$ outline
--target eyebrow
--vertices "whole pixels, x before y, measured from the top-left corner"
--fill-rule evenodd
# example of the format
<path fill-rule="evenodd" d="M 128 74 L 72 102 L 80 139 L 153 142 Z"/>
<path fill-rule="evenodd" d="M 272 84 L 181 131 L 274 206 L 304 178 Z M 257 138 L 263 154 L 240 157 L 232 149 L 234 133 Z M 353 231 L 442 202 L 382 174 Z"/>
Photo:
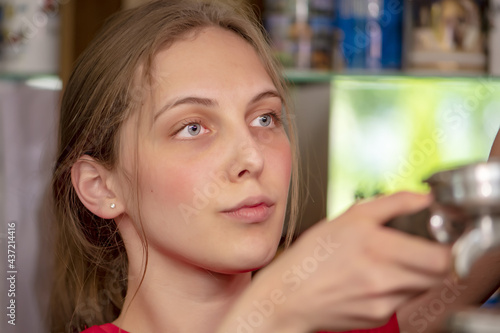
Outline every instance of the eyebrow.
<path fill-rule="evenodd" d="M 217 101 L 212 99 L 194 96 L 190 96 L 181 98 L 165 105 L 154 115 L 154 122 L 160 115 L 169 110 L 180 105 L 186 104 L 199 105 L 207 107 L 215 107 L 219 105 Z M 253 104 L 267 98 L 279 98 L 282 103 L 283 99 L 279 93 L 275 90 L 267 90 L 260 93 L 253 97 L 248 104 Z"/>

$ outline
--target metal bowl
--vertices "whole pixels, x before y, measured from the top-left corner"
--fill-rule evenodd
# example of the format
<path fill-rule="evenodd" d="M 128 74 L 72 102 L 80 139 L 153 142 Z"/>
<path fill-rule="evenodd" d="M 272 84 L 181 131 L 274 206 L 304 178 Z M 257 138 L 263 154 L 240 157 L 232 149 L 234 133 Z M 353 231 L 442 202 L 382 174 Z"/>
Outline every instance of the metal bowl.
<path fill-rule="evenodd" d="M 433 175 L 425 181 L 430 185 L 436 203 L 446 211 L 453 210 L 455 214 L 463 214 L 469 216 L 474 216 L 487 214 L 491 215 L 500 213 L 500 160 L 492 160 L 494 161 L 477 163 L 468 165 L 455 169 L 439 172 Z"/>

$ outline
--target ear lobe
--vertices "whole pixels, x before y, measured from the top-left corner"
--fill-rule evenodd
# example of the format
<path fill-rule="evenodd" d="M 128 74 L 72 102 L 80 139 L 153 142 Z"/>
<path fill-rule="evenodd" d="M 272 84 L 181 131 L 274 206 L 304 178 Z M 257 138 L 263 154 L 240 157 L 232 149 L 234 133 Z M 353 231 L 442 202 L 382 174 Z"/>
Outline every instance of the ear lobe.
<path fill-rule="evenodd" d="M 86 208 L 90 210 L 93 214 L 105 219 L 114 219 L 124 212 L 124 206 L 121 201 L 108 186 L 109 181 L 112 176 L 111 172 L 104 167 L 88 155 L 84 155 L 75 162 L 71 170 L 71 178 L 73 186 L 80 200 Z"/>

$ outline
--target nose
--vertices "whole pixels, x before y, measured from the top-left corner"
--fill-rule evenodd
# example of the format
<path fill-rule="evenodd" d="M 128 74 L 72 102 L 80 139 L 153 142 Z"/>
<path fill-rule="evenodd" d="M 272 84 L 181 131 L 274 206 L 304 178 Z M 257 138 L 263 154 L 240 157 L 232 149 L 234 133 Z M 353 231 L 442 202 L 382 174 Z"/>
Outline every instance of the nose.
<path fill-rule="evenodd" d="M 258 177 L 262 172 L 264 165 L 264 161 L 265 161 L 262 148 L 256 138 L 248 131 L 243 132 L 239 132 L 235 138 L 234 142 L 231 148 L 232 150 L 232 154 L 229 173 L 231 181 L 237 182 L 247 178 Z"/>

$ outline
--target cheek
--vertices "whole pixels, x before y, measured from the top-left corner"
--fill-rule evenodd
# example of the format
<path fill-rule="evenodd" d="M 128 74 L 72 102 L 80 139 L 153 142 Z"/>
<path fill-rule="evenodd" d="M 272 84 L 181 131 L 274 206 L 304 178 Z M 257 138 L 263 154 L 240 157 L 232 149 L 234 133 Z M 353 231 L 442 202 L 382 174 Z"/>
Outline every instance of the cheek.
<path fill-rule="evenodd" d="M 292 158 L 291 147 L 287 137 L 285 137 L 276 141 L 276 142 L 269 151 L 268 154 L 267 160 L 270 161 L 269 165 L 281 183 L 288 185 L 291 176 L 292 162 Z"/>
<path fill-rule="evenodd" d="M 168 211 L 169 216 L 173 217 L 177 215 L 176 212 L 179 212 L 181 204 L 193 206 L 193 198 L 198 190 L 196 186 L 202 182 L 201 176 L 206 169 L 206 165 L 195 164 L 191 163 L 183 163 L 177 159 L 177 163 L 158 163 L 158 161 L 152 162 L 153 167 L 145 171 L 144 181 L 141 186 L 144 199 L 159 206 L 160 210 Z"/>

